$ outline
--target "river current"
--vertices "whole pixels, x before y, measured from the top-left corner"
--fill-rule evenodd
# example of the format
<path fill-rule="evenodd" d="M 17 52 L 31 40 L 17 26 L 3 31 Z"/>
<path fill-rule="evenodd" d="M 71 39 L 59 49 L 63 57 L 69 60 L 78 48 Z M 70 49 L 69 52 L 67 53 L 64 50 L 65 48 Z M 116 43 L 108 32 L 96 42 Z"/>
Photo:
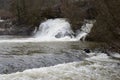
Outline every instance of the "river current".
<path fill-rule="evenodd" d="M 0 76 L 0 80 L 119 80 L 120 78 L 120 61 L 118 60 L 113 59 L 109 56 L 101 51 L 104 45 L 104 44 L 92 42 L 41 42 L 33 43 L 35 42 L 23 43 L 19 43 L 15 42 L 11 43 L 7 42 L 9 43 L 0 43 L 0 71 L 1 75 Z M 91 51 L 91 53 L 87 53 L 83 50 L 85 49 L 90 49 Z"/>
<path fill-rule="evenodd" d="M 89 22 L 83 25 L 81 29 L 76 33 L 73 32 L 71 28 L 69 23 L 66 20 L 62 19 L 51 19 L 42 23 L 39 28 L 35 35 L 31 37 L 13 36 L 0 36 L 0 80 L 120 80 L 120 56 L 119 54 L 114 52 L 110 52 L 110 54 L 114 54 L 113 56 L 109 56 L 105 49 L 108 47 L 105 43 L 90 42 L 84 41 L 86 37 L 90 31 L 93 26 L 93 22 Z M 81 38 L 83 41 L 79 41 Z M 114 56 L 115 58 L 112 57 Z"/>

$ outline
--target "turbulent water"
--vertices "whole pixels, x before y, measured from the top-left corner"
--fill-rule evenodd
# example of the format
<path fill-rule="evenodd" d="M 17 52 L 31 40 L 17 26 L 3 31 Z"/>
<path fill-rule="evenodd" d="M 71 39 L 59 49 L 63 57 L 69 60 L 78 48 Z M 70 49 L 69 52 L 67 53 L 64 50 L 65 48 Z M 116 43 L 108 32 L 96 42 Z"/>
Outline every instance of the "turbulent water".
<path fill-rule="evenodd" d="M 48 20 L 44 22 L 40 25 L 39 30 L 35 36 L 35 37 L 45 40 L 56 40 L 61 39 L 61 38 L 65 40 L 65 39 L 69 38 L 67 39 L 69 40 L 74 37 L 73 34 L 74 34 L 69 23 L 65 20 L 63 19 L 54 19 L 56 20 L 51 19 L 49 20 Z"/>
<path fill-rule="evenodd" d="M 38 43 L 0 43 L 0 72 L 4 71 L 3 72 L 0 76 L 0 80 L 119 80 L 120 78 L 120 60 L 113 59 L 105 53 L 103 53 L 97 49 L 98 50 L 93 50 L 97 47 L 101 48 L 101 47 L 105 46 L 103 44 L 101 45 L 97 43 L 85 42 L 40 42 Z M 92 50 L 91 53 L 87 53 L 82 50 L 86 48 L 88 48 Z M 2 74 L 4 73 L 10 73 L 8 74 Z M 19 72 L 19 71 L 23 71 L 24 72 Z M 117 56 L 119 56 L 118 53 Z"/>
<path fill-rule="evenodd" d="M 4 39 L 0 41 L 1 43 L 4 42 L 43 42 L 50 41 L 48 42 L 55 41 L 78 41 L 83 38 L 83 41 L 87 35 L 91 30 L 93 26 L 94 21 L 89 21 L 84 24 L 83 24 L 82 28 L 81 28 L 76 32 L 78 33 L 74 33 L 72 29 L 71 30 L 71 26 L 70 23 L 63 18 L 58 18 L 56 19 L 50 19 L 40 24 L 38 31 L 35 29 L 34 34 L 35 32 L 35 36 L 30 38 L 14 39 L 8 40 Z"/>
<path fill-rule="evenodd" d="M 0 22 L 4 22 L 5 21 L 0 19 Z"/>
<path fill-rule="evenodd" d="M 81 29 L 77 30 L 80 31 L 76 33 L 75 34 L 71 28 L 71 26 L 69 22 L 62 18 L 58 18 L 56 19 L 50 19 L 44 22 L 40 25 L 39 30 L 35 35 L 35 37 L 41 40 L 48 41 L 78 41 L 82 38 L 84 37 L 84 38 L 86 37 L 88 33 L 90 33 L 91 30 L 93 26 L 94 22 L 95 21 L 89 21 L 83 25 Z"/>
<path fill-rule="evenodd" d="M 102 53 L 100 53 L 96 55 L 93 53 L 88 54 L 93 57 L 87 58 L 86 59 L 86 60 L 79 62 L 74 62 L 65 64 L 64 62 L 64 64 L 60 64 L 55 66 L 47 67 L 35 69 L 26 70 L 23 72 L 19 72 L 11 74 L 5 75 L 0 75 L 0 80 L 10 80 L 8 79 L 13 80 L 120 80 L 120 65 L 119 61 L 110 59 L 109 58 L 106 54 Z"/>
<path fill-rule="evenodd" d="M 26 38 L 15 36 L 0 36 L 0 80 L 120 80 L 120 55 L 117 53 L 113 54 L 112 52 L 109 54 L 113 56 L 108 56 L 108 53 L 103 53 L 106 52 L 102 48 L 106 47 L 106 45 L 102 43 L 89 42 L 83 41 L 85 42 L 80 42 L 79 39 L 85 40 L 86 37 L 90 32 L 93 26 L 94 21 L 86 21 L 83 25 L 78 31 L 74 32 L 71 28 L 70 23 L 64 19 L 51 19 L 47 20 L 40 25 L 38 31 L 36 28 L 34 32 L 35 34 L 34 36 L 30 38 Z M 85 51 L 85 49 L 91 50 L 89 51 Z"/>
<path fill-rule="evenodd" d="M 104 44 L 100 44 L 92 42 L 41 42 L 37 43 L 31 42 L 33 43 L 0 43 L 0 74 L 6 74 L 24 70 L 34 68 L 38 68 L 42 67 L 51 66 L 64 63 L 72 62 L 76 61 L 80 61 L 87 57 L 87 56 L 83 50 L 84 48 L 88 48 L 92 50 L 97 47 L 102 47 L 103 45 Z"/>

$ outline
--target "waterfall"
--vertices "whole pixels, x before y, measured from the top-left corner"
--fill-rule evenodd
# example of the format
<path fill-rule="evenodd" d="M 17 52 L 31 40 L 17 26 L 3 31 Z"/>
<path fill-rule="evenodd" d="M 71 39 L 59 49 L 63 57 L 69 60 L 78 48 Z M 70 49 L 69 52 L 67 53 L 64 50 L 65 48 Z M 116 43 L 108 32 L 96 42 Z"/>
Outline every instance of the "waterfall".
<path fill-rule="evenodd" d="M 38 31 L 35 35 L 35 38 L 45 39 L 44 40 L 46 39 L 47 41 L 47 39 L 51 40 L 63 38 L 68 38 L 69 39 L 73 38 L 73 34 L 74 34 L 71 28 L 69 23 L 64 19 L 50 19 L 46 21 L 41 24 Z"/>
<path fill-rule="evenodd" d="M 49 19 L 46 21 L 42 23 L 41 24 L 39 27 L 39 29 L 35 35 L 35 38 L 43 40 L 51 41 L 55 40 L 59 40 L 62 41 L 60 40 L 67 41 L 65 40 L 70 41 L 76 41 L 81 40 L 79 39 L 85 40 L 86 37 L 90 32 L 93 26 L 94 21 L 93 23 L 93 21 L 86 20 L 83 22 L 85 22 L 81 28 L 82 29 L 78 30 L 75 34 L 71 28 L 70 24 L 66 19 L 62 18 L 58 18 L 56 19 Z"/>
<path fill-rule="evenodd" d="M 93 26 L 96 21 L 94 20 L 84 20 L 84 23 L 82 27 L 81 26 L 81 30 L 78 30 L 78 33 L 76 38 L 78 39 L 76 40 L 81 40 L 81 38 L 84 42 L 86 37 L 89 33 L 90 33 L 92 28 L 93 28 Z"/>
<path fill-rule="evenodd" d="M 83 26 L 80 28 L 82 29 L 80 29 L 75 32 L 74 33 L 69 22 L 64 18 L 57 18 L 55 19 L 49 19 L 45 21 L 40 24 L 39 29 L 35 28 L 35 30 L 33 32 L 34 36 L 30 38 L 26 38 L 14 39 L 0 40 L 0 42 L 39 42 L 54 41 L 74 41 L 85 40 L 86 37 L 90 32 L 92 28 L 95 21 L 93 20 L 85 20 Z"/>

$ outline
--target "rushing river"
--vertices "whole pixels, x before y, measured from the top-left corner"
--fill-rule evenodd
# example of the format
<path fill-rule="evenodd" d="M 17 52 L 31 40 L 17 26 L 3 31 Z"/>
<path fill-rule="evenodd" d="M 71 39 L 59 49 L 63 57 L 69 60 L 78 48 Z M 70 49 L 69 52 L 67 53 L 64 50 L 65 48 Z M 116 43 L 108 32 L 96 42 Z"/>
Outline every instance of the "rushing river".
<path fill-rule="evenodd" d="M 26 43 L 28 42 L 22 43 L 18 43 L 14 42 L 12 43 L 6 42 L 8 43 L 0 43 L 0 73 L 10 73 L 18 71 L 22 71 L 26 69 L 37 68 L 42 67 L 51 66 L 62 63 L 66 63 L 70 62 L 83 60 L 86 57 L 88 57 L 84 51 L 82 50 L 85 49 L 89 49 L 93 50 L 97 47 L 101 47 L 104 45 L 102 44 L 95 43 L 89 42 L 32 42 Z"/>
<path fill-rule="evenodd" d="M 0 76 L 0 80 L 120 80 L 120 61 L 118 60 L 113 59 L 100 51 L 98 51 L 102 49 L 97 49 L 100 48 L 104 48 L 102 47 L 106 45 L 105 44 L 89 42 L 37 42 L 19 43 L 15 42 L 11 43 L 7 42 L 8 43 L 0 43 L 0 71 L 1 75 Z M 87 49 L 91 49 L 91 53 L 87 53 L 82 50 L 87 48 Z"/>
<path fill-rule="evenodd" d="M 88 23 L 84 25 L 83 26 L 81 30 L 83 31 L 80 31 L 79 29 L 78 33 L 74 33 L 71 29 L 70 24 L 63 19 L 57 19 L 53 20 L 51 19 L 47 21 L 42 23 L 39 28 L 38 32 L 32 37 L 31 38 L 14 36 L 0 36 L 0 80 L 120 80 L 120 56 L 118 53 L 114 53 L 114 57 L 118 57 L 117 58 L 113 58 L 113 56 L 108 56 L 108 53 L 103 49 L 108 46 L 104 43 L 88 42 L 84 41 L 79 41 L 79 39 L 83 38 L 83 40 L 84 40 L 86 36 L 90 31 L 93 25 L 92 23 Z M 84 50 L 88 48 L 88 51 Z M 112 51 L 111 54 L 113 54 Z"/>

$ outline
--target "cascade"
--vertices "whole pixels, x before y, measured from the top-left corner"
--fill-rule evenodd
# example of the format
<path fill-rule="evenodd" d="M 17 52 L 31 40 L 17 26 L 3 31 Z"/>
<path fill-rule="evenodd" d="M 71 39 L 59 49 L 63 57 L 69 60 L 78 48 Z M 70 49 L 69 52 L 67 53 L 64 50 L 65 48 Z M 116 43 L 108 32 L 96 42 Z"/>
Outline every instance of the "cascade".
<path fill-rule="evenodd" d="M 18 39 L 20 38 L 10 39 L 0 40 L 0 42 L 43 42 L 50 41 L 48 42 L 53 41 L 78 41 L 82 39 L 83 40 L 85 40 L 86 37 L 90 32 L 92 28 L 95 21 L 86 20 L 83 22 L 85 22 L 81 28 L 82 29 L 77 30 L 77 32 L 73 32 L 73 31 L 70 24 L 66 19 L 62 18 L 57 18 L 55 19 L 49 19 L 40 24 L 39 29 L 35 28 L 35 30 L 33 32 L 34 36 L 30 38 L 22 38 Z"/>
<path fill-rule="evenodd" d="M 41 24 L 39 27 L 39 29 L 36 33 L 34 37 L 38 39 L 47 40 L 53 41 L 54 40 L 60 40 L 61 42 L 61 40 L 65 41 L 63 40 L 67 41 L 65 40 L 70 41 L 76 41 L 81 40 L 79 39 L 85 40 L 86 37 L 90 32 L 93 26 L 93 23 L 96 21 L 91 21 L 87 20 L 83 21 L 85 22 L 81 28 L 81 29 L 76 32 L 78 33 L 74 33 L 73 30 L 72 30 L 69 22 L 62 18 L 58 18 L 56 19 L 49 19 L 46 21 L 42 23 Z"/>

